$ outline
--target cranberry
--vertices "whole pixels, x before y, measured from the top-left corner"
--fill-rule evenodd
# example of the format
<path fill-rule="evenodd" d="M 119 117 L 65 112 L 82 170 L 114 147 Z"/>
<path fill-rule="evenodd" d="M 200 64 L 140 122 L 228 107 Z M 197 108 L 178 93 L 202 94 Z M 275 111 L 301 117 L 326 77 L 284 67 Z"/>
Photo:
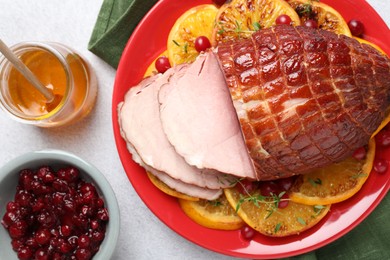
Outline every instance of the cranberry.
<path fill-rule="evenodd" d="M 258 188 L 259 184 L 259 182 L 256 182 L 248 179 L 244 179 L 240 181 L 239 181 L 236 186 L 238 190 L 241 194 L 247 195 L 249 192 L 249 194 Z"/>
<path fill-rule="evenodd" d="M 32 252 L 30 248 L 26 246 L 24 247 L 19 248 L 17 254 L 19 259 L 24 260 L 28 260 L 32 258 Z"/>
<path fill-rule="evenodd" d="M 307 19 L 304 23 L 304 26 L 311 28 L 315 28 L 314 29 L 318 28 L 318 24 L 317 21 L 310 19 L 308 21 Z"/>
<path fill-rule="evenodd" d="M 2 222 L 3 226 L 7 227 L 6 228 L 12 224 L 18 219 L 17 215 L 13 212 L 6 212 L 4 216 L 3 217 Z"/>
<path fill-rule="evenodd" d="M 91 229 L 93 230 L 97 230 L 100 226 L 99 222 L 96 220 L 92 220 L 90 224 L 91 225 Z"/>
<path fill-rule="evenodd" d="M 43 166 L 39 168 L 37 172 L 37 176 L 42 179 L 43 178 L 49 173 L 52 173 L 52 169 L 48 166 Z"/>
<path fill-rule="evenodd" d="M 159 73 L 163 73 L 170 68 L 171 68 L 171 65 L 168 58 L 164 56 L 160 56 L 162 57 L 157 58 L 155 62 L 155 66 L 157 70 Z"/>
<path fill-rule="evenodd" d="M 21 206 L 30 206 L 32 199 L 32 197 L 30 193 L 26 190 L 20 190 L 15 196 L 15 202 L 16 202 Z"/>
<path fill-rule="evenodd" d="M 79 235 L 78 241 L 77 243 L 79 248 L 88 248 L 90 245 L 90 240 L 89 236 L 88 236 L 84 234 L 80 236 Z"/>
<path fill-rule="evenodd" d="M 277 184 L 276 182 L 272 181 L 263 181 L 265 182 L 260 182 L 260 192 L 262 196 L 272 196 L 273 194 L 276 195 L 280 192 L 280 188 Z"/>
<path fill-rule="evenodd" d="M 67 225 L 62 225 L 60 228 L 61 235 L 65 237 L 67 237 L 71 235 L 72 230 L 71 226 Z"/>
<path fill-rule="evenodd" d="M 23 220 L 18 220 L 12 224 L 9 228 L 9 233 L 12 239 L 13 238 L 20 238 L 24 236 L 26 234 L 28 226 L 26 222 Z"/>
<path fill-rule="evenodd" d="M 87 260 L 91 258 L 91 252 L 87 249 L 82 248 L 75 251 L 77 252 L 75 253 L 78 260 Z"/>
<path fill-rule="evenodd" d="M 58 171 L 57 174 L 59 178 L 64 180 L 68 182 L 69 183 L 71 183 L 77 180 L 79 176 L 79 171 L 77 168 L 73 167 L 66 167 L 68 168 L 63 168 Z"/>
<path fill-rule="evenodd" d="M 217 6 L 221 6 L 227 1 L 225 0 L 213 0 L 213 1 Z"/>
<path fill-rule="evenodd" d="M 19 208 L 20 210 L 20 205 L 18 203 L 11 201 L 7 203 L 6 210 L 9 212 L 16 212 Z"/>
<path fill-rule="evenodd" d="M 13 250 L 17 252 L 19 248 L 20 248 L 24 245 L 25 241 L 22 239 L 12 239 L 11 243 Z"/>
<path fill-rule="evenodd" d="M 93 231 L 92 234 L 91 238 L 96 242 L 99 242 L 103 240 L 105 235 L 103 232 L 99 231 Z"/>
<path fill-rule="evenodd" d="M 292 21 L 291 18 L 287 15 L 283 14 L 283 15 L 278 16 L 276 20 L 276 24 L 279 25 L 290 25 Z"/>
<path fill-rule="evenodd" d="M 353 152 L 352 156 L 356 159 L 358 160 L 362 160 L 366 158 L 367 151 L 366 151 L 365 147 L 361 147 L 357 149 Z"/>
<path fill-rule="evenodd" d="M 97 214 L 97 218 L 102 221 L 108 221 L 109 218 L 108 214 L 107 209 L 103 208 L 103 209 L 98 210 Z"/>
<path fill-rule="evenodd" d="M 52 183 L 55 179 L 55 175 L 52 173 L 47 173 L 42 179 L 42 181 L 46 184 L 48 184 Z"/>
<path fill-rule="evenodd" d="M 390 131 L 388 130 L 381 130 L 375 137 L 376 143 L 380 146 L 382 147 L 386 147 L 390 146 Z"/>
<path fill-rule="evenodd" d="M 281 209 L 286 208 L 288 206 L 289 202 L 289 197 L 287 193 L 286 193 L 284 194 L 283 194 L 281 198 L 279 199 L 281 199 L 278 204 L 278 208 Z"/>
<path fill-rule="evenodd" d="M 279 179 L 277 182 L 278 187 L 279 186 L 281 191 L 287 191 L 291 188 L 294 183 L 296 178 L 294 177 L 296 176 L 293 176 L 291 177 Z"/>
<path fill-rule="evenodd" d="M 48 260 L 49 258 L 48 253 L 47 255 L 47 250 L 46 252 L 43 248 L 39 248 L 35 253 L 35 259 L 38 260 Z"/>
<path fill-rule="evenodd" d="M 373 168 L 376 172 L 382 174 L 382 173 L 386 173 L 388 168 L 388 162 L 386 160 L 382 159 L 375 159 L 374 163 Z"/>
<path fill-rule="evenodd" d="M 209 40 L 206 36 L 200 36 L 196 38 L 195 41 L 194 45 L 197 52 L 201 52 L 205 51 L 211 47 L 211 44 Z"/>
<path fill-rule="evenodd" d="M 358 20 L 354 19 L 353 19 L 348 22 L 348 26 L 353 36 L 357 36 L 358 37 L 363 35 L 364 31 L 364 26 L 362 22 Z"/>
<path fill-rule="evenodd" d="M 71 245 L 68 242 L 64 241 L 59 245 L 59 248 L 60 252 L 64 254 L 68 253 L 73 249 Z"/>
<path fill-rule="evenodd" d="M 256 231 L 252 228 L 246 225 L 244 225 L 240 230 L 241 237 L 245 240 L 250 241 L 248 240 L 252 240 L 256 233 Z"/>
<path fill-rule="evenodd" d="M 51 234 L 49 230 L 47 229 L 40 229 L 42 230 L 38 230 L 35 234 L 35 239 L 38 244 L 43 245 L 47 244 L 50 240 L 51 238 Z"/>

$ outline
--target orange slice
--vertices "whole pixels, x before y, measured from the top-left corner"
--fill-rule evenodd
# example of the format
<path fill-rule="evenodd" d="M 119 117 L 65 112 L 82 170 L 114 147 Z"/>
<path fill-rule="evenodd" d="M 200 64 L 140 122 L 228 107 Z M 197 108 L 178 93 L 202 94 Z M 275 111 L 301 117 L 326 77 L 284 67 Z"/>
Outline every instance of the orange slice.
<path fill-rule="evenodd" d="M 267 28 L 276 24 L 275 21 L 280 15 L 285 14 L 289 16 L 292 20 L 293 25 L 300 25 L 300 20 L 296 12 L 283 0 L 232 0 L 234 1 L 228 2 L 221 7 L 217 15 L 215 23 L 215 27 L 212 38 L 213 45 L 219 42 L 231 40 L 239 38 L 248 38 L 253 32 L 263 28 Z"/>
<path fill-rule="evenodd" d="M 303 25 L 306 20 L 312 19 L 316 21 L 320 29 L 322 29 L 334 32 L 338 34 L 343 34 L 351 37 L 351 33 L 349 29 L 348 25 L 342 16 L 335 9 L 328 5 L 324 3 L 318 1 L 306 0 L 291 0 L 287 2 L 296 11 L 300 18 Z"/>
<path fill-rule="evenodd" d="M 368 147 L 366 158 L 360 161 L 351 157 L 341 162 L 327 166 L 304 175 L 300 175 L 290 190 L 289 196 L 292 201 L 309 205 L 316 205 L 321 204 L 323 205 L 335 203 L 343 201 L 351 197 L 359 191 L 367 179 L 371 171 L 375 155 L 375 140 L 371 137 Z"/>
<path fill-rule="evenodd" d="M 193 197 L 179 192 L 175 190 L 174 190 L 161 181 L 151 173 L 147 172 L 147 175 L 151 181 L 158 189 L 167 194 L 174 197 L 191 201 L 198 201 L 199 199 L 200 198 Z"/>
<path fill-rule="evenodd" d="M 216 200 L 210 201 L 202 199 L 198 201 L 192 201 L 181 199 L 179 201 L 181 207 L 187 216 L 197 223 L 205 227 L 214 229 L 225 230 L 235 230 L 241 228 L 244 224 L 243 220 L 237 215 L 235 211 L 230 205 L 223 194 Z"/>
<path fill-rule="evenodd" d="M 210 40 L 216 15 L 218 10 L 214 5 L 207 4 L 197 6 L 190 9 L 177 19 L 169 34 L 167 44 L 168 56 L 172 66 L 183 63 L 189 63 L 195 60 L 198 55 L 198 53 L 195 48 L 195 39 L 200 36 L 205 36 Z"/>
<path fill-rule="evenodd" d="M 278 208 L 272 198 L 265 198 L 260 195 L 258 190 L 253 193 L 245 195 L 242 194 L 235 188 L 224 189 L 225 196 L 233 208 L 238 209 L 237 213 L 246 223 L 248 225 L 257 231 L 267 236 L 282 237 L 301 233 L 317 224 L 329 211 L 330 205 L 325 206 L 317 205 L 314 206 L 301 204 L 290 201 L 286 207 L 282 209 Z"/>
<path fill-rule="evenodd" d="M 155 58 L 151 64 L 149 65 L 144 74 L 144 78 L 150 76 L 151 76 L 158 73 L 156 68 L 155 66 L 155 62 L 158 58 L 163 56 L 167 57 L 168 55 L 168 53 L 166 49 L 164 52 L 163 52 Z"/>

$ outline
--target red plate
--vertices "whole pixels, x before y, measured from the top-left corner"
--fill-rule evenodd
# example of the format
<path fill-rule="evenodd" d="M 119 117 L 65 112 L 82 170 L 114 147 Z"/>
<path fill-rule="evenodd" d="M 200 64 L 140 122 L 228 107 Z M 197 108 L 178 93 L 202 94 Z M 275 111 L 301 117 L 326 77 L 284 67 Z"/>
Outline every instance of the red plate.
<path fill-rule="evenodd" d="M 139 196 L 156 216 L 168 226 L 182 236 L 201 246 L 214 251 L 231 256 L 251 258 L 281 258 L 301 254 L 321 247 L 335 240 L 348 232 L 356 226 L 372 212 L 386 194 L 390 187 L 390 172 L 380 175 L 373 172 L 359 193 L 345 202 L 333 205 L 329 215 L 313 228 L 299 235 L 283 238 L 270 238 L 259 234 L 250 242 L 240 239 L 238 231 L 221 231 L 204 228 L 190 220 L 181 210 L 176 199 L 164 194 L 155 188 L 146 175 L 144 170 L 132 161 L 130 153 L 127 151 L 125 141 L 121 138 L 117 118 L 117 106 L 123 99 L 129 88 L 140 81 L 146 69 L 156 56 L 166 49 L 166 43 L 168 34 L 176 19 L 188 9 L 199 4 L 212 3 L 211 0 L 188 0 L 184 1 L 170 0 L 160 0 L 143 19 L 132 35 L 124 51 L 118 68 L 114 87 L 112 108 L 114 133 L 119 155 L 128 177 Z M 365 38 L 379 45 L 385 52 L 390 54 L 390 45 L 384 44 L 390 42 L 389 29 L 372 7 L 363 0 L 323 0 L 322 2 L 329 4 L 339 11 L 347 21 L 356 17 L 364 23 L 366 29 Z M 379 151 L 377 157 L 388 158 L 390 151 Z"/>

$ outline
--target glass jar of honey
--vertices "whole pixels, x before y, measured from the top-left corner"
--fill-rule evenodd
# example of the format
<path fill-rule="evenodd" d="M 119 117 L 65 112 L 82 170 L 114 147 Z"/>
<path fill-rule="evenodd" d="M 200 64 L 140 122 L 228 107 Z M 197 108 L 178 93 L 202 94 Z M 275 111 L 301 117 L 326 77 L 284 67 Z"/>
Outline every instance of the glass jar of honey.
<path fill-rule="evenodd" d="M 0 105 L 10 116 L 20 122 L 42 127 L 51 127 L 68 125 L 86 116 L 91 110 L 95 102 L 97 91 L 97 82 L 96 77 L 92 69 L 86 60 L 73 50 L 68 47 L 58 43 L 30 42 L 25 42 L 12 46 L 11 49 L 43 84 L 47 88 L 54 94 L 54 99 L 48 103 L 46 98 L 28 82 L 25 78 L 7 59 L 3 58 L 0 62 Z"/>

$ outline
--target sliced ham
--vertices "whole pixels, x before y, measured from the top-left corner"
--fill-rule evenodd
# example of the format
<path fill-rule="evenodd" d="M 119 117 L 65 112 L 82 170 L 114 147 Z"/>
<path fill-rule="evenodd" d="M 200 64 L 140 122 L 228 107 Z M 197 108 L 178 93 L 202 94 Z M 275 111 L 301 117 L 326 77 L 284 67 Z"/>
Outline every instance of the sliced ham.
<path fill-rule="evenodd" d="M 256 175 L 244 141 L 238 119 L 223 74 L 216 57 L 212 52 L 208 52 L 198 57 L 196 61 L 189 66 L 184 75 L 162 86 L 159 94 L 160 114 L 163 129 L 169 141 L 180 155 L 184 157 L 188 164 L 195 166 L 200 169 L 211 169 L 240 177 L 256 179 Z"/>
<path fill-rule="evenodd" d="M 191 193 L 188 188 L 193 189 L 193 185 L 203 188 L 214 189 L 208 191 L 204 194 L 206 189 L 198 189 L 197 193 L 198 197 L 216 195 L 215 189 L 229 187 L 235 183 L 235 179 L 214 171 L 206 169 L 199 169 L 193 166 L 188 165 L 182 157 L 178 155 L 173 147 L 168 141 L 162 129 L 157 98 L 158 92 L 161 86 L 169 83 L 172 76 L 179 77 L 183 74 L 187 67 L 183 65 L 170 70 L 162 75 L 155 76 L 146 80 L 139 85 L 133 88 L 126 95 L 124 102 L 119 108 L 119 116 L 122 134 L 126 140 L 134 149 L 139 157 L 138 163 L 143 165 L 146 169 L 172 188 L 187 194 Z M 135 156 L 133 151 L 133 157 Z"/>

